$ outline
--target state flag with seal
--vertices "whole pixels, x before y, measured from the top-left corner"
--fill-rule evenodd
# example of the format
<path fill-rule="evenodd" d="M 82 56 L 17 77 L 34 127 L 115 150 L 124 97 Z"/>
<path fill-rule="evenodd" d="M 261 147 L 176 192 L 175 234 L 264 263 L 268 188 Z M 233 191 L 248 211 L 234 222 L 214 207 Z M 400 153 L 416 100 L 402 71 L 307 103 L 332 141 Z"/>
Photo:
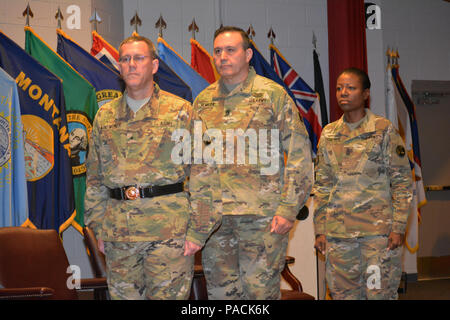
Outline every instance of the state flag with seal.
<path fill-rule="evenodd" d="M 16 82 L 10 75 L 0 68 L 0 227 L 21 226 L 28 218 L 28 199 L 26 191 L 27 187 L 25 173 L 25 163 L 23 133 L 23 128 L 20 111 L 20 105 Z"/>
<path fill-rule="evenodd" d="M 25 171 L 27 182 L 27 188 L 29 216 L 24 225 L 34 228 L 43 229 L 54 229 L 61 234 L 72 222 L 76 214 L 70 162 L 70 145 L 66 114 L 66 110 L 62 84 L 60 79 L 42 65 L 2 32 L 0 32 L 0 65 L 17 83 L 23 127 L 25 166 Z"/>
<path fill-rule="evenodd" d="M 62 80 L 64 93 L 69 131 L 70 149 L 71 153 L 70 157 L 72 169 L 74 193 L 75 193 L 76 216 L 72 224 L 81 234 L 84 224 L 84 196 L 86 188 L 86 167 L 85 163 L 87 156 L 88 141 L 92 130 L 92 124 L 98 107 L 95 88 L 59 55 L 54 51 L 29 27 L 25 27 L 25 50 L 47 68 L 54 73 Z"/>

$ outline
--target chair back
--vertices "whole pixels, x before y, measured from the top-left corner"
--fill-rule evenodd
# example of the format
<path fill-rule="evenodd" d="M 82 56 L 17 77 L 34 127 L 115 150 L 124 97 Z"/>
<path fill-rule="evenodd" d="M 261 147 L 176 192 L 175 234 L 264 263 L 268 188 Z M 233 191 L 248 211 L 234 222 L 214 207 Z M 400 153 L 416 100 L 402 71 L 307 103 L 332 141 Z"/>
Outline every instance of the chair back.
<path fill-rule="evenodd" d="M 6 288 L 49 287 L 55 291 L 52 299 L 62 300 L 69 299 L 79 299 L 75 289 L 69 289 L 67 285 L 67 280 L 72 274 L 67 272 L 69 264 L 61 239 L 55 230 L 38 230 L 22 227 L 6 227 L 0 229 L 0 284 Z"/>

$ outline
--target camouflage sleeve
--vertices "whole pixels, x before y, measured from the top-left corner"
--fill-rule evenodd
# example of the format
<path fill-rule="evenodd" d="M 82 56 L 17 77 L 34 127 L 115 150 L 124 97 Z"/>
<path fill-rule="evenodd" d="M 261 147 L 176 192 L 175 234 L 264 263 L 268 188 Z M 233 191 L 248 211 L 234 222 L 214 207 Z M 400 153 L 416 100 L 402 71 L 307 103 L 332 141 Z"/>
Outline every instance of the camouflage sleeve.
<path fill-rule="evenodd" d="M 386 150 L 388 175 L 390 180 L 393 211 L 393 220 L 392 231 L 398 233 L 404 234 L 406 229 L 406 224 L 410 210 L 410 206 L 412 199 L 412 173 L 404 143 L 402 139 L 391 123 L 387 130 L 385 146 Z"/>
<path fill-rule="evenodd" d="M 84 218 L 85 225 L 92 229 L 97 239 L 102 239 L 101 230 L 102 222 L 106 206 L 106 202 L 108 198 L 108 191 L 106 186 L 102 185 L 102 175 L 100 165 L 101 161 L 97 149 L 100 145 L 100 135 L 98 127 L 97 116 L 94 121 L 93 128 L 89 144 L 89 152 L 86 164 L 87 169 L 86 180 L 86 190 L 84 202 L 85 209 Z"/>
<path fill-rule="evenodd" d="M 292 99 L 285 92 L 281 97 L 278 116 L 281 144 L 281 150 L 285 156 L 285 166 L 280 203 L 275 214 L 289 220 L 294 221 L 299 209 L 306 203 L 311 191 L 313 180 L 313 171 L 311 155 L 311 147 L 309 137 L 304 124 L 297 108 Z"/>
<path fill-rule="evenodd" d="M 189 188 L 192 210 L 187 231 L 186 240 L 190 241 L 199 245 L 203 246 L 210 235 L 221 223 L 222 205 L 221 198 L 220 179 L 218 169 L 216 165 L 212 164 L 203 163 L 202 159 L 195 159 L 194 146 L 195 138 L 191 145 L 191 153 L 192 157 L 190 171 Z M 195 104 L 194 111 L 190 123 L 190 129 L 191 137 L 195 137 L 194 131 L 195 129 L 195 124 L 200 125 L 203 134 L 205 127 L 195 111 Z"/>
<path fill-rule="evenodd" d="M 326 234 L 325 226 L 326 224 L 326 210 L 330 193 L 333 186 L 333 181 L 334 179 L 331 171 L 331 167 L 326 161 L 324 155 L 325 143 L 325 139 L 321 137 L 319 140 L 319 142 L 315 164 L 315 179 L 313 191 L 314 197 L 314 227 L 316 236 L 320 234 Z M 322 134 L 323 137 L 323 131 Z"/>

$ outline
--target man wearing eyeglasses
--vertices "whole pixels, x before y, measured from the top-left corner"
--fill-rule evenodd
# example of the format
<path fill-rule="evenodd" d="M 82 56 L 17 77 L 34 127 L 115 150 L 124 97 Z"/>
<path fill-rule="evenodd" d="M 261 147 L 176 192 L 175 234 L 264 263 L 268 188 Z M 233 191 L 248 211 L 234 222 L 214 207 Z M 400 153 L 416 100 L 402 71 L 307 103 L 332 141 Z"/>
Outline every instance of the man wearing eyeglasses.
<path fill-rule="evenodd" d="M 126 85 L 125 95 L 102 106 L 95 117 L 89 148 L 87 164 L 87 187 L 85 199 L 85 224 L 95 232 L 101 250 L 106 254 L 107 276 L 110 295 L 114 299 L 188 299 L 193 273 L 193 256 L 203 245 L 218 220 L 210 214 L 208 195 L 195 198 L 205 202 L 198 204 L 193 201 L 193 207 L 201 207 L 201 219 L 192 211 L 187 190 L 186 178 L 191 170 L 191 181 L 195 182 L 206 165 L 190 166 L 186 164 L 175 164 L 170 157 L 175 143 L 171 138 L 174 130 L 183 129 L 190 130 L 193 109 L 189 102 L 160 89 L 153 79 L 159 64 L 153 43 L 145 37 L 133 36 L 124 40 L 119 47 L 119 61 L 120 73 Z M 202 182 L 207 185 L 212 176 L 203 174 Z M 196 189 L 191 187 L 189 191 L 196 194 Z"/>

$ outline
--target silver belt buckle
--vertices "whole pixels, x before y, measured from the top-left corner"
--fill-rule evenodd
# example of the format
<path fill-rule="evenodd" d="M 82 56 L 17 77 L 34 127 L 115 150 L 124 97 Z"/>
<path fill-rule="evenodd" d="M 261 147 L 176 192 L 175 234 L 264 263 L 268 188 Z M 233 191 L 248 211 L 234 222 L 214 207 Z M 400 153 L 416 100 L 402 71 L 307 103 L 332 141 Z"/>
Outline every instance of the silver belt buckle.
<path fill-rule="evenodd" d="M 140 193 L 138 188 L 133 186 L 129 187 L 125 190 L 125 195 L 128 201 L 129 200 L 134 200 L 140 197 Z"/>

